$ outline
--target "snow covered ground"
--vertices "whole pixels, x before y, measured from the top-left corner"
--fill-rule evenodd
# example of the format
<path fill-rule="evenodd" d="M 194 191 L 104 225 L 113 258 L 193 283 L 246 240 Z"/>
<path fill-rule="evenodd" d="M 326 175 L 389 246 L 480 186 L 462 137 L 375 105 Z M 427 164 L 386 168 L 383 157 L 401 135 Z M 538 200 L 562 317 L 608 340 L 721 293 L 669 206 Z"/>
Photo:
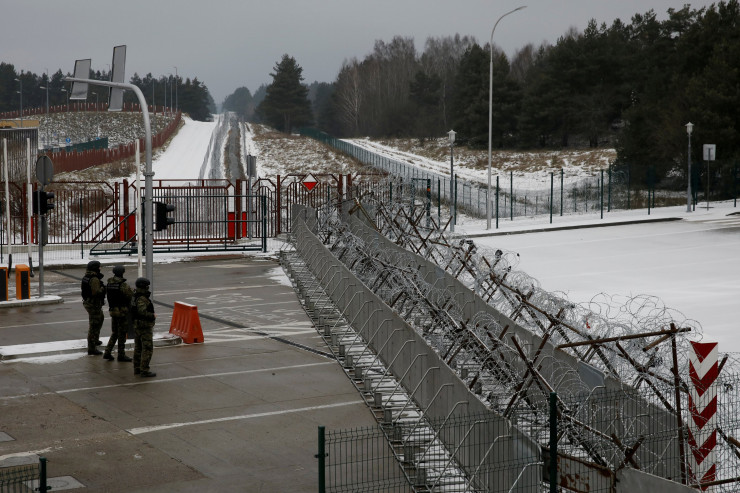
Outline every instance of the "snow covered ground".
<path fill-rule="evenodd" d="M 702 325 L 706 340 L 718 340 L 721 351 L 740 352 L 740 339 L 733 333 L 740 328 L 740 217 L 733 202 L 713 203 L 708 211 L 702 203 L 691 213 L 687 213 L 685 206 L 653 209 L 648 217 L 646 209 L 607 212 L 602 220 L 599 213 L 557 216 L 549 224 L 549 217 L 500 219 L 498 230 L 486 231 L 486 220 L 461 216 L 456 229 L 475 237 L 476 244 L 495 249 L 515 251 L 522 255 L 519 268 L 539 280 L 543 288 L 567 294 L 572 301 L 585 302 L 602 293 L 621 296 L 652 295 L 659 297 L 667 307 L 678 311 Z M 155 179 L 197 179 L 216 123 L 195 122 L 188 119 L 168 147 L 154 162 Z M 326 169 L 328 163 L 343 162 L 346 158 L 311 152 L 295 157 L 301 138 L 271 139 L 248 134 L 243 139 L 243 150 L 257 156 L 261 175 L 293 173 L 296 163 L 302 163 L 303 170 Z M 390 157 L 423 167 L 434 160 L 418 157 L 389 147 L 368 145 Z M 600 226 L 627 221 L 639 221 L 656 218 L 680 218 L 676 221 L 588 228 L 582 226 Z M 466 171 L 461 161 L 461 175 L 481 176 L 482 170 Z M 561 231 L 536 232 L 561 227 L 574 228 Z M 529 233 L 478 237 L 492 233 L 525 233 Z M 271 241 L 270 248 L 279 248 L 279 242 Z M 571 169 L 571 176 L 579 175 L 578 169 Z M 309 141 L 306 146 L 313 148 L 315 142 Z M 538 180 L 534 175 L 533 187 Z"/>
<path fill-rule="evenodd" d="M 187 117 L 183 117 L 184 124 L 163 153 L 153 160 L 152 165 L 156 180 L 187 179 L 197 179 L 205 157 L 207 156 L 212 134 L 218 122 L 205 122 L 195 121 Z"/>

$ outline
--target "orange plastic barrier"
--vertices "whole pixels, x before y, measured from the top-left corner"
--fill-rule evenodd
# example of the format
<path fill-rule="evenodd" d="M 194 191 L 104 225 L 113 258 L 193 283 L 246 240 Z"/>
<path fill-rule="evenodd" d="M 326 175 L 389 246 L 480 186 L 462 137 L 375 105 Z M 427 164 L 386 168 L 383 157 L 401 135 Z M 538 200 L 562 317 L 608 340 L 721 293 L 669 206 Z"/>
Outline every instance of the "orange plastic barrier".
<path fill-rule="evenodd" d="M 188 344 L 204 342 L 204 339 L 197 309 L 197 306 L 179 302 L 175 302 L 169 333 L 176 335 L 182 338 L 183 342 Z"/>
<path fill-rule="evenodd" d="M 16 298 L 19 300 L 30 299 L 30 291 L 31 287 L 30 276 L 30 269 L 28 265 L 24 264 L 17 264 L 15 268 L 16 278 Z"/>

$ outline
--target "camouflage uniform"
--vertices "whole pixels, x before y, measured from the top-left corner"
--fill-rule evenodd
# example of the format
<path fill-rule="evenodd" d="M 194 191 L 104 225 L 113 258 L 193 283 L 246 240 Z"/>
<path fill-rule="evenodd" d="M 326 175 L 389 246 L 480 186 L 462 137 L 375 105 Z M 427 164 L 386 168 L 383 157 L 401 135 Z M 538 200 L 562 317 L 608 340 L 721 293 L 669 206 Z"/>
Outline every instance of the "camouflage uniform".
<path fill-rule="evenodd" d="M 132 302 L 135 332 L 135 343 L 133 359 L 135 375 L 141 373 L 142 376 L 154 376 L 149 370 L 149 366 L 153 351 L 153 328 L 155 324 L 155 319 L 154 306 L 149 298 L 151 294 L 148 288 L 137 287 Z"/>
<path fill-rule="evenodd" d="M 104 314 L 102 308 L 105 302 L 105 287 L 101 281 L 102 275 L 99 271 L 87 269 L 85 275 L 82 280 L 82 285 L 83 305 L 89 316 L 89 328 L 87 337 L 88 347 L 88 354 L 92 355 L 101 354 L 97 347 L 101 328 L 104 321 Z"/>
<path fill-rule="evenodd" d="M 107 359 L 112 359 L 112 351 L 116 343 L 118 343 L 118 357 L 119 361 L 132 361 L 125 354 L 125 345 L 128 329 L 129 319 L 128 314 L 133 292 L 122 276 L 117 275 L 108 279 L 106 288 L 111 322 L 112 334 L 109 340 L 103 357 Z"/>

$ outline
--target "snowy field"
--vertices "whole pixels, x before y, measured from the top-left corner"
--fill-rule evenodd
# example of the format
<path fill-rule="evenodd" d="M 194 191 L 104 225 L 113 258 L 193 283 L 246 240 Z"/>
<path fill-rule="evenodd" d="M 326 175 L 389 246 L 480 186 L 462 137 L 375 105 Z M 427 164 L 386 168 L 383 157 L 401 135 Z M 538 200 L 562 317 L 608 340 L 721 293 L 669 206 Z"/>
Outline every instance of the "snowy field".
<path fill-rule="evenodd" d="M 539 280 L 545 290 L 565 293 L 573 302 L 585 302 L 602 293 L 623 297 L 650 295 L 659 297 L 668 308 L 673 309 L 698 322 L 704 328 L 704 340 L 718 340 L 721 351 L 740 352 L 740 339 L 734 335 L 740 326 L 740 211 L 732 202 L 712 203 L 709 211 L 700 203 L 695 212 L 687 213 L 685 206 L 653 209 L 648 217 L 647 210 L 608 212 L 602 221 L 598 214 L 555 217 L 551 226 L 548 217 L 500 220 L 498 230 L 486 231 L 486 221 L 461 217 L 457 229 L 475 237 L 476 244 L 490 248 L 514 251 L 521 255 L 519 268 Z M 165 152 L 154 162 L 155 179 L 197 178 L 216 124 L 187 121 Z M 280 167 L 279 149 L 270 148 L 270 141 L 247 135 L 243 142 L 243 149 L 257 156 L 271 155 L 269 172 L 286 174 L 287 170 Z M 413 156 L 386 146 L 372 146 L 387 156 L 426 168 L 432 160 Z M 680 218 L 676 221 L 589 228 L 576 228 L 585 225 L 603 225 L 625 221 L 638 221 L 657 218 Z M 535 231 L 554 227 L 576 227 L 568 230 L 478 237 L 490 233 Z M 304 165 L 308 171 L 325 164 L 306 160 Z M 467 171 L 461 166 L 461 175 L 481 176 L 481 170 Z M 572 169 L 571 176 L 579 174 L 577 169 Z M 439 163 L 434 170 L 444 171 Z"/>

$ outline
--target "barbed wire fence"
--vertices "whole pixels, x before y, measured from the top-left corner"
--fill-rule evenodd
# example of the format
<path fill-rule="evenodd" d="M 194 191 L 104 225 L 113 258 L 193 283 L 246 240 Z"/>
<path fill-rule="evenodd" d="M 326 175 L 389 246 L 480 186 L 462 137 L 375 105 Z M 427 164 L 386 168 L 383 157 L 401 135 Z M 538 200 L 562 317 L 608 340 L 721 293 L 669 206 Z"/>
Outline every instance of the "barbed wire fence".
<path fill-rule="evenodd" d="M 558 395 L 558 430 L 569 454 L 614 471 L 627 466 L 687 484 L 697 481 L 687 473 L 687 455 L 692 452 L 686 442 L 683 414 L 688 407 L 690 342 L 703 339 L 700 324 L 665 306 L 658 298 L 646 295 L 623 298 L 600 294 L 587 303 L 573 303 L 563 294 L 544 291 L 537 280 L 519 269 L 516 252 L 483 249 L 463 236 L 448 233 L 449 216 L 435 218 L 408 186 L 405 194 L 399 189 L 394 200 L 376 200 L 372 191 L 346 205 L 344 218 L 337 210 L 323 209 L 316 214 L 316 231 L 329 250 L 363 282 L 415 328 L 488 408 L 515 421 L 528 435 L 544 445 L 549 432 L 549 395 L 554 392 Z M 719 366 L 720 373 L 718 418 L 722 431 L 716 447 L 717 481 L 714 491 L 734 491 L 740 465 L 737 373 L 738 355 L 723 354 Z M 472 310 L 442 283 L 430 282 L 428 272 L 420 268 L 419 256 L 475 293 L 494 310 Z M 378 184 L 379 191 L 397 186 L 392 181 Z M 525 328 L 533 337 L 525 337 L 513 327 Z"/>

